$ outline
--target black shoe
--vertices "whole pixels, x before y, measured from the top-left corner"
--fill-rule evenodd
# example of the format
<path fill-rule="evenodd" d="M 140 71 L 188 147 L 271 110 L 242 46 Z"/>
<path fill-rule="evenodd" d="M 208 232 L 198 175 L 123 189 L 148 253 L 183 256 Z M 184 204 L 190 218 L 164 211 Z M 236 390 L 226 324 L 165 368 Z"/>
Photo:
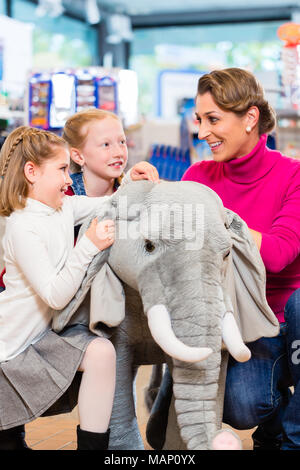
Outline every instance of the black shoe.
<path fill-rule="evenodd" d="M 24 425 L 19 426 L 2 431 L 0 431 L 0 450 L 32 450 L 27 445 L 25 441 L 25 430 Z"/>
<path fill-rule="evenodd" d="M 79 424 L 77 427 L 77 450 L 108 450 L 109 439 L 110 429 L 105 433 L 99 433 L 91 432 L 80 429 Z"/>
<path fill-rule="evenodd" d="M 281 436 L 269 436 L 265 434 L 263 430 L 262 430 L 259 426 L 253 434 L 252 433 L 253 445 L 253 450 L 258 451 L 279 451 L 281 448 L 282 443 L 282 439 Z"/>

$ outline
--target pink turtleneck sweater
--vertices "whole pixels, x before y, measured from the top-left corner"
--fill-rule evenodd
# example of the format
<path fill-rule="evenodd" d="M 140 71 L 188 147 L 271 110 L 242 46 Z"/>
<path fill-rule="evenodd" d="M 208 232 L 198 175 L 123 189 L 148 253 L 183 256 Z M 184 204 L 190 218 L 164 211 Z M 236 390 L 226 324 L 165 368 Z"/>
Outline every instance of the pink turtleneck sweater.
<path fill-rule="evenodd" d="M 267 278 L 266 294 L 268 302 L 280 322 L 284 322 L 284 307 L 289 297 L 300 285 L 300 162 L 283 156 L 280 152 L 271 150 L 266 147 L 267 136 L 263 135 L 253 150 L 246 156 L 225 162 L 205 161 L 196 163 L 187 170 L 182 179 L 201 183 L 213 189 L 221 198 L 225 207 L 234 211 L 247 223 L 248 227 L 262 233 L 262 242 L 260 252 L 266 268 Z"/>

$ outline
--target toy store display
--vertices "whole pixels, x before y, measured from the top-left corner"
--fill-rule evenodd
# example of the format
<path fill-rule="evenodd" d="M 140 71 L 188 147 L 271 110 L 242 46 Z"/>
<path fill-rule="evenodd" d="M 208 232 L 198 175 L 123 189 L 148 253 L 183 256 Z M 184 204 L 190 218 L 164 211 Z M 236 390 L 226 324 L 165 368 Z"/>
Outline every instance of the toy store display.
<path fill-rule="evenodd" d="M 278 28 L 277 33 L 278 36 L 284 43 L 281 56 L 283 64 L 282 77 L 282 82 L 284 89 L 286 100 L 285 107 L 288 109 L 292 109 L 300 113 L 300 24 L 289 22 L 290 23 L 285 23 Z"/>
<path fill-rule="evenodd" d="M 278 29 L 277 32 L 278 37 L 284 42 L 281 55 L 282 63 L 281 81 L 283 89 L 281 100 L 282 105 L 276 111 L 278 123 L 276 131 L 277 148 L 285 155 L 292 158 L 300 159 L 300 136 L 299 132 L 300 124 L 300 24 L 290 22 L 282 24 Z"/>
<path fill-rule="evenodd" d="M 86 69 L 66 70 L 33 73 L 29 80 L 29 100 L 28 115 L 29 125 L 40 128 L 57 130 L 61 129 L 70 115 L 87 108 L 94 107 L 119 114 L 122 109 L 121 117 L 126 120 L 126 112 L 121 105 L 123 101 L 118 89 L 123 76 L 120 69 L 115 69 L 107 70 L 101 67 L 91 67 Z M 132 101 L 132 108 L 137 104 Z M 129 111 L 132 115 L 132 109 Z"/>
<path fill-rule="evenodd" d="M 76 99 L 76 110 L 79 111 L 83 110 L 88 107 L 92 107 L 96 105 L 95 86 L 94 79 L 92 75 L 86 71 L 82 71 L 77 74 Z"/>
<path fill-rule="evenodd" d="M 98 78 L 96 80 L 96 108 L 103 109 L 116 113 L 118 112 L 117 99 L 117 86 L 116 82 L 113 78 L 105 76 L 106 77 Z"/>
<path fill-rule="evenodd" d="M 30 104 L 29 109 L 30 115 L 29 122 L 31 126 L 38 127 L 45 129 L 49 129 L 49 116 L 50 94 L 50 78 L 45 74 L 38 74 L 31 78 L 30 85 Z"/>
<path fill-rule="evenodd" d="M 153 145 L 151 149 L 150 157 L 149 162 L 157 168 L 160 178 L 165 180 L 174 181 L 179 181 L 182 177 L 185 172 L 191 164 L 190 153 L 189 149 L 184 150 L 180 148 L 176 147 L 161 145 Z"/>

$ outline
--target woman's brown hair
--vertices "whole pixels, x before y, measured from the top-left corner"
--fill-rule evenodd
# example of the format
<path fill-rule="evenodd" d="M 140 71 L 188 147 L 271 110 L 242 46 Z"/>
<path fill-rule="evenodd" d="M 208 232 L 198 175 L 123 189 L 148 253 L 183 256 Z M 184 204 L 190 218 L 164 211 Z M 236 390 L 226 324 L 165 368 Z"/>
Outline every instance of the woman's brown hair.
<path fill-rule="evenodd" d="M 259 118 L 258 129 L 259 135 L 271 132 L 274 128 L 276 124 L 276 114 L 271 106 L 265 98 L 263 88 L 252 73 L 239 68 L 229 68 L 221 70 L 216 70 L 202 76 L 198 82 L 198 94 L 202 95 L 209 92 L 218 106 L 225 111 L 229 111 L 241 116 L 245 115 L 250 107 L 255 106 L 258 108 L 260 113 Z"/>
<path fill-rule="evenodd" d="M 51 132 L 25 126 L 22 126 L 17 128 L 8 135 L 2 147 L 0 155 L 0 216 L 8 216 L 15 210 L 24 208 L 26 204 L 26 200 L 28 196 L 29 183 L 24 174 L 24 166 L 29 160 L 39 166 L 56 155 L 58 148 L 68 148 L 67 144 L 62 138 Z"/>

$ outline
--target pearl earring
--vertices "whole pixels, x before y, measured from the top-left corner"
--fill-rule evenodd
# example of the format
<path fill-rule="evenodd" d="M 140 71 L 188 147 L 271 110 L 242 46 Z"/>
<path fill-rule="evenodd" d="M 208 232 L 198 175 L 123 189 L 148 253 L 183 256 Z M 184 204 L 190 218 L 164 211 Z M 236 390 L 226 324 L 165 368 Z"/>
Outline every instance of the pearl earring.
<path fill-rule="evenodd" d="M 246 132 L 249 133 L 250 133 L 252 129 L 251 130 L 251 126 L 247 126 L 246 128 Z"/>

